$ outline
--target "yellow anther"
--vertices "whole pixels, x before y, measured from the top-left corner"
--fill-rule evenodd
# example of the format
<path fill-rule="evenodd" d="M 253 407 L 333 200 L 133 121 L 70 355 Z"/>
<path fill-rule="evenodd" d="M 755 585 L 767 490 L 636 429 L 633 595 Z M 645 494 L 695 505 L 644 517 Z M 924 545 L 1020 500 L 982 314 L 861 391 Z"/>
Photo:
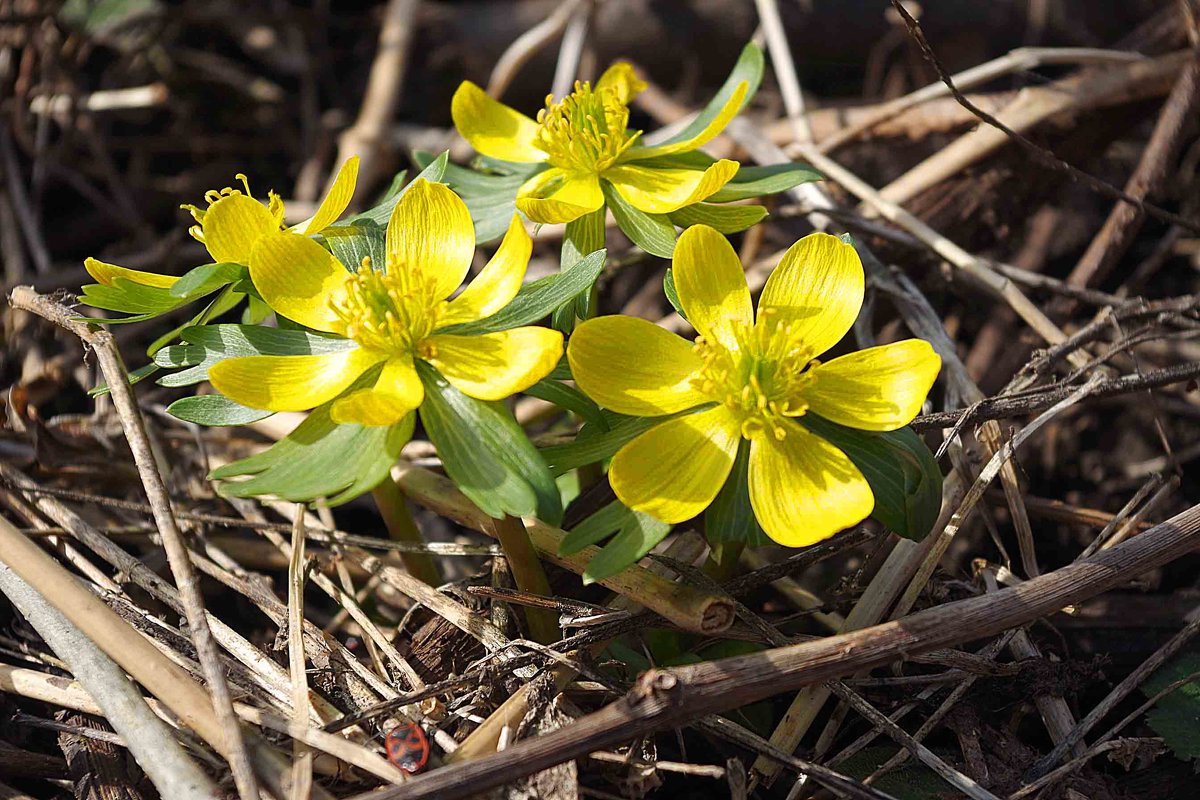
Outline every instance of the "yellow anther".
<path fill-rule="evenodd" d="M 341 321 L 346 335 L 367 349 L 389 353 L 411 353 L 434 331 L 442 304 L 435 299 L 436 286 L 431 282 L 424 281 L 400 270 L 385 274 L 370 268 L 370 258 L 364 258 L 363 268 L 347 277 L 345 298 L 331 306 Z"/>
<path fill-rule="evenodd" d="M 539 128 L 534 144 L 544 151 L 552 165 L 574 173 L 598 173 L 613 165 L 621 154 L 636 140 L 640 133 L 626 131 L 630 111 L 614 89 L 594 90 L 588 82 L 577 82 L 572 93 L 559 102 L 554 102 L 552 95 L 546 98 L 547 107 L 538 113 Z"/>

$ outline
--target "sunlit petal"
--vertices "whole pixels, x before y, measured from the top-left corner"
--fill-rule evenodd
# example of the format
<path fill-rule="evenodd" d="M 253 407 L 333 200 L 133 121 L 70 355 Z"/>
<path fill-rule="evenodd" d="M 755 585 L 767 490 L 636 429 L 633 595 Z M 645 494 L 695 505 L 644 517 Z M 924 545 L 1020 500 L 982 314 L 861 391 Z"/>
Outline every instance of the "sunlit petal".
<path fill-rule="evenodd" d="M 491 260 L 459 295 L 451 300 L 446 311 L 439 321 L 442 326 L 472 321 L 488 317 L 507 306 L 517 294 L 521 286 L 532 250 L 532 240 L 519 216 L 514 214 L 507 233 Z"/>
<path fill-rule="evenodd" d="M 674 251 L 672 271 L 680 302 L 690 323 L 708 339 L 718 341 L 730 350 L 739 348 L 737 331 L 749 329 L 753 324 L 753 307 L 742 265 L 732 246 L 725 237 L 712 228 L 704 225 L 694 225 L 680 235 Z"/>
<path fill-rule="evenodd" d="M 308 235 L 319 233 L 339 218 L 349 205 L 354 195 L 359 167 L 359 156 L 354 156 L 347 160 L 340 169 L 332 185 L 314 215 L 310 218 L 292 227 L 291 232 Z"/>
<path fill-rule="evenodd" d="M 738 424 L 723 406 L 666 421 L 642 434 L 624 446 L 613 458 L 609 473 L 609 480 L 616 495 L 626 506 L 669 523 L 678 523 L 694 517 L 708 507 L 719 492 L 731 470 L 739 441 Z"/>
<path fill-rule="evenodd" d="M 690 342 L 646 320 L 623 316 L 604 316 L 582 322 L 570 337 L 567 353 L 573 376 L 580 388 L 601 406 L 620 413 L 639 416 L 654 416 L 673 413 L 697 406 L 711 400 L 693 386 L 692 379 L 703 365 Z"/>
<path fill-rule="evenodd" d="M 559 168 L 551 168 L 532 177 L 521 186 L 517 194 L 516 205 L 530 220 L 539 223 L 567 223 L 598 209 L 604 204 L 604 197 L 597 177 L 593 174 L 572 175 Z"/>
<path fill-rule="evenodd" d="M 701 132 L 685 140 L 655 146 L 631 148 L 621 160 L 624 162 L 646 159 L 698 149 L 721 133 L 740 110 L 749 88 L 748 83 L 741 81 L 720 111 Z"/>
<path fill-rule="evenodd" d="M 485 91 L 470 81 L 464 81 L 453 96 L 451 107 L 453 121 L 460 134 L 482 155 L 510 162 L 529 163 L 545 161 L 546 153 L 532 145 L 539 126 L 535 121 L 488 96 Z"/>
<path fill-rule="evenodd" d="M 701 201 L 718 191 L 735 176 L 740 166 L 737 162 L 723 159 L 702 170 L 645 167 L 635 164 L 628 164 L 610 168 L 603 173 L 603 178 L 611 182 L 618 192 L 633 206 L 646 213 L 666 214 Z"/>
<path fill-rule="evenodd" d="M 758 522 L 773 540 L 787 547 L 799 547 L 813 544 L 865 519 L 874 509 L 874 497 L 869 485 L 858 469 L 842 451 L 793 422 L 785 423 L 786 435 L 782 442 L 768 435 L 751 440 L 748 479 L 751 504 Z"/>
<path fill-rule="evenodd" d="M 785 254 L 767 281 L 759 301 L 759 319 L 774 317 L 776 322 L 792 324 L 792 334 L 801 337 L 813 356 L 818 356 L 833 346 L 850 330 L 861 308 L 864 294 L 864 275 L 861 262 L 853 247 L 834 236 L 823 233 L 813 233 L 796 242 Z"/>
<path fill-rule="evenodd" d="M 474 227 L 466 204 L 445 185 L 430 183 L 423 179 L 417 179 L 410 186 L 393 211 L 386 232 L 388 273 L 423 282 L 434 281 L 436 300 L 445 299 L 461 284 L 469 269 L 474 253 Z"/>
<path fill-rule="evenodd" d="M 603 74 L 597 82 L 595 87 L 596 91 L 607 90 L 612 90 L 621 103 L 627 105 L 632 101 L 634 97 L 646 88 L 647 84 L 638 77 L 632 65 L 627 62 L 615 62 Z"/>
<path fill-rule="evenodd" d="M 333 309 L 333 303 L 343 298 L 345 282 L 349 273 L 338 260 L 314 241 L 303 236 L 289 233 L 273 233 L 259 239 L 252 252 L 249 267 L 251 278 L 260 295 L 273 310 L 285 317 L 315 330 L 327 332 L 341 332 L 341 324 Z"/>
<path fill-rule="evenodd" d="M 420 405 L 424 397 L 424 391 L 410 356 L 398 356 L 388 359 L 372 387 L 356 390 L 336 400 L 330 410 L 332 421 L 339 424 L 356 424 L 368 426 L 387 426 L 396 424 Z"/>
<path fill-rule="evenodd" d="M 248 264 L 255 243 L 262 237 L 280 230 L 277 218 L 260 202 L 244 194 L 236 193 L 220 197 L 204 213 L 201 228 L 204 244 L 216 263 L 233 263 Z"/>
<path fill-rule="evenodd" d="M 815 367 L 803 397 L 811 411 L 834 422 L 859 429 L 878 431 L 894 430 L 908 424 L 917 415 L 940 370 L 941 360 L 927 341 L 911 339 L 847 354 Z"/>
<path fill-rule="evenodd" d="M 285 356 L 253 356 L 228 359 L 219 362 L 209 369 L 209 379 L 216 390 L 236 402 L 249 407 L 274 411 L 302 411 L 316 407 L 332 399 L 346 389 L 364 372 L 384 357 L 380 354 L 357 348 L 351 350 L 319 355 Z"/>
<path fill-rule="evenodd" d="M 89 257 L 84 261 L 85 268 L 89 275 L 99 283 L 106 286 L 112 286 L 114 278 L 121 278 L 137 284 L 158 288 L 170 288 L 180 279 L 176 276 L 170 276 L 130 269 L 107 263 Z"/>
<path fill-rule="evenodd" d="M 483 400 L 499 400 L 526 389 L 546 376 L 554 369 L 562 355 L 562 336 L 560 332 L 546 328 L 529 326 L 473 336 L 435 335 L 421 343 L 431 354 L 425 359 L 438 370 L 446 380 L 465 394 Z"/>

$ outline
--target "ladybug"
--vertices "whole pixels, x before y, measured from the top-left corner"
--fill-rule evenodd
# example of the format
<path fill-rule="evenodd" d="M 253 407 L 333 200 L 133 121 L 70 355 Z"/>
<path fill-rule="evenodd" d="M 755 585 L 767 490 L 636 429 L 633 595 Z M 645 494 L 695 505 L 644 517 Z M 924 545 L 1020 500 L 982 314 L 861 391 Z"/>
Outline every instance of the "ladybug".
<path fill-rule="evenodd" d="M 417 723 L 409 721 L 401 724 L 389 732 L 384 743 L 388 760 L 396 767 L 408 774 L 414 774 L 424 769 L 430 754 L 430 744 L 424 731 Z"/>

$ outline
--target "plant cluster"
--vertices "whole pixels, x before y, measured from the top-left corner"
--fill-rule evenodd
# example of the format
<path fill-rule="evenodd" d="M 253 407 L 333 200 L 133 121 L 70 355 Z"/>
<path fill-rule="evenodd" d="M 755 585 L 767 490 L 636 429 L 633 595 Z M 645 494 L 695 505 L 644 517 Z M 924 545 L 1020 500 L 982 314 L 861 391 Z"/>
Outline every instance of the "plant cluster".
<path fill-rule="evenodd" d="M 649 135 L 629 128 L 631 100 L 646 86 L 625 62 L 611 66 L 594 85 L 582 81 L 531 119 L 465 81 L 451 100 L 455 127 L 480 155 L 471 169 L 419 152 L 420 173 L 407 182 L 403 173 L 374 208 L 346 217 L 357 179 L 357 159 L 345 163 L 312 218 L 288 227 L 280 196 L 254 197 L 248 183 L 207 193 L 204 205 L 185 206 L 212 261 L 175 278 L 88 259 L 82 303 L 123 315 L 108 324 L 141 322 L 192 305 L 196 313 L 152 344 L 149 363 L 131 376 L 174 387 L 211 385 L 211 391 L 178 400 L 168 408 L 175 417 L 203 425 L 245 425 L 277 412 L 308 411 L 305 421 L 273 447 L 211 473 L 225 495 L 342 503 L 382 485 L 419 424 L 449 476 L 469 499 L 500 522 L 529 516 L 560 525 L 565 502 L 606 473 L 616 498 L 574 527 L 559 545 L 564 553 L 606 541 L 584 578 L 609 577 L 639 560 L 678 524 L 698 518 L 719 559 L 769 541 L 793 547 L 811 544 L 872 516 L 911 538 L 926 534 L 939 507 L 941 477 L 929 451 L 908 426 L 933 386 L 941 361 L 926 341 L 908 340 L 827 358 L 855 322 L 864 298 L 864 272 L 851 241 L 819 232 L 795 242 L 771 274 L 755 308 L 740 261 L 725 236 L 751 227 L 767 215 L 764 206 L 742 203 L 821 177 L 800 164 L 748 168 L 701 152 L 751 100 L 762 76 L 763 54 L 751 44 L 709 106 L 680 130 Z M 605 230 L 609 213 L 622 232 L 643 252 L 672 260 L 662 288 L 697 334 L 691 342 L 643 319 L 597 315 L 596 283 L 606 263 Z M 523 392 L 559 406 L 568 442 L 537 448 L 503 401 Z M 565 224 L 559 272 L 525 283 L 533 243 L 526 224 Z M 464 286 L 478 245 L 500 240 L 484 267 Z"/>

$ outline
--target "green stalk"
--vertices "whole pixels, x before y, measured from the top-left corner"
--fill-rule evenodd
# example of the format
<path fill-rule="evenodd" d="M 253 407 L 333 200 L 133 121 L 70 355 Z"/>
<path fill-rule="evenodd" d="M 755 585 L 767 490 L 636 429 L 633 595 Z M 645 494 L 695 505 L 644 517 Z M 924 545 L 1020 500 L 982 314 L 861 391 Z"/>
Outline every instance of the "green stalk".
<path fill-rule="evenodd" d="M 388 531 L 390 537 L 393 541 L 417 544 L 425 544 L 425 540 L 417 527 L 403 495 L 396 483 L 389 477 L 372 490 L 376 505 Z M 400 558 L 409 573 L 425 583 L 435 587 L 441 585 L 441 576 L 432 556 L 426 552 L 413 552 L 399 551 Z"/>
<path fill-rule="evenodd" d="M 517 587 L 523 592 L 549 598 L 551 594 L 549 583 L 525 525 L 521 519 L 511 516 L 494 520 L 492 524 L 493 530 L 504 551 Z M 524 607 L 524 611 L 532 639 L 542 644 L 551 644 L 562 636 L 554 610 L 543 608 Z"/>
<path fill-rule="evenodd" d="M 718 583 L 724 583 L 734 576 L 740 557 L 745 545 L 743 541 L 726 541 L 713 544 L 709 558 L 705 563 L 703 570 L 706 575 Z"/>

